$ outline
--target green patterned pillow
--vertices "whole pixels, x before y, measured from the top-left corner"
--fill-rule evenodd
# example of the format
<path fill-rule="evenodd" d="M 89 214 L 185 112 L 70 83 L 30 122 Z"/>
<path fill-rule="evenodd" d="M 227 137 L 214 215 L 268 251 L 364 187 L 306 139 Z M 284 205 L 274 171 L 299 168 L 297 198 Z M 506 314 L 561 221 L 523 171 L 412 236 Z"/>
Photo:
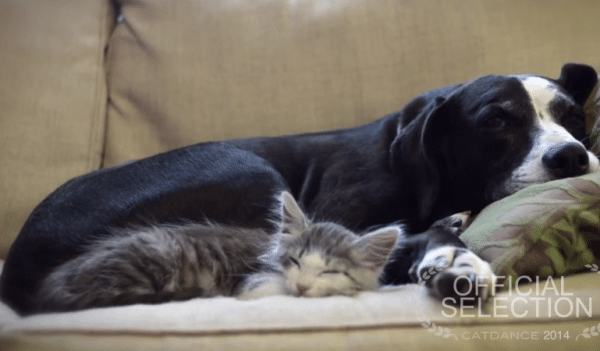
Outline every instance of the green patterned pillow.
<path fill-rule="evenodd" d="M 589 143 L 591 151 L 595 153 L 596 155 L 600 155 L 600 92 L 599 85 L 597 84 L 591 96 L 588 100 L 584 106 L 586 117 L 586 131 L 588 132 L 590 139 L 590 143 Z M 599 78 L 600 81 L 600 75 Z"/>
<path fill-rule="evenodd" d="M 512 278 L 512 283 L 519 276 L 541 277 L 560 276 L 588 270 L 585 266 L 594 263 L 598 264 L 600 255 L 600 172 L 575 178 L 569 178 L 531 186 L 486 207 L 461 236 L 469 248 L 491 264 L 495 274 Z"/>

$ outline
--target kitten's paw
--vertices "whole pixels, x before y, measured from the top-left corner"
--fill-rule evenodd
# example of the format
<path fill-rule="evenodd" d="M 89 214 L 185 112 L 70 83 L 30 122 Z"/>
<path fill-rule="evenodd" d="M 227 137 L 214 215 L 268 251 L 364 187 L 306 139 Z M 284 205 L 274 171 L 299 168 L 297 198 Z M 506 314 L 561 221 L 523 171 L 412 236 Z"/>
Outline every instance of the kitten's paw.
<path fill-rule="evenodd" d="M 236 297 L 240 300 L 252 300 L 270 296 L 279 295 L 286 295 L 285 291 L 273 287 L 271 288 L 261 288 L 250 290 L 243 291 Z"/>
<path fill-rule="evenodd" d="M 427 253 L 415 269 L 411 269 L 411 273 L 419 282 L 423 282 L 432 294 L 440 298 L 452 298 L 456 304 L 462 300 L 465 303 L 474 302 L 479 299 L 485 300 L 495 292 L 497 277 L 493 272 L 489 263 L 483 260 L 469 250 L 452 246 L 445 246 L 433 250 Z"/>
<path fill-rule="evenodd" d="M 257 274 L 248 281 L 241 291 L 236 297 L 241 300 L 247 300 L 258 299 L 264 297 L 278 295 L 288 295 L 281 277 L 274 275 L 265 275 Z"/>

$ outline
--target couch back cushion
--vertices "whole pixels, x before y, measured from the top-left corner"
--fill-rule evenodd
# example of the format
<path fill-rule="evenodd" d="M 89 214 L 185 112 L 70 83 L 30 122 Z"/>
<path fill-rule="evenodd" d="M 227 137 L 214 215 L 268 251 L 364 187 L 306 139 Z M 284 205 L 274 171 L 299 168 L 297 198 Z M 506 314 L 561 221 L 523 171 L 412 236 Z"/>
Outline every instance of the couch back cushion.
<path fill-rule="evenodd" d="M 106 87 L 103 66 L 104 50 L 112 17 L 110 5 L 101 1 L 63 1 L 1 0 L 0 8 L 0 259 L 6 256 L 7 251 L 30 212 L 44 197 L 67 179 L 100 167 L 103 147 L 106 110 Z"/>
<path fill-rule="evenodd" d="M 600 68 L 600 45 L 596 45 L 600 2 L 580 0 L 565 2 L 450 0 L 335 0 L 217 0 L 57 1 L 47 4 L 31 0 L 6 0 L 0 2 L 0 152 L 0 258 L 4 255 L 31 210 L 52 190 L 71 177 L 91 170 L 197 142 L 254 136 L 309 132 L 360 125 L 401 108 L 409 99 L 426 90 L 487 74 L 532 73 L 556 77 L 564 61 L 586 62 Z M 111 4 L 116 4 L 122 12 L 119 21 L 112 25 Z"/>

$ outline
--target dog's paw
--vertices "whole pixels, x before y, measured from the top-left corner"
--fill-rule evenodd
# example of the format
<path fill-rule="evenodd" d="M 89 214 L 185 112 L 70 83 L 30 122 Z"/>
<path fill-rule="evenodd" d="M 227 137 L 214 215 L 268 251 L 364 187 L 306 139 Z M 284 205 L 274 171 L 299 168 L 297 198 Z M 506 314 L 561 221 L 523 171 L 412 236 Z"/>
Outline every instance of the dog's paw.
<path fill-rule="evenodd" d="M 497 277 L 492 270 L 490 264 L 480 258 L 469 250 L 452 246 L 445 246 L 430 251 L 426 254 L 413 273 L 428 289 L 432 294 L 440 298 L 452 298 L 455 302 L 464 301 L 475 301 L 479 299 L 485 300 L 495 292 Z"/>
<path fill-rule="evenodd" d="M 457 213 L 453 215 L 445 217 L 433 223 L 429 230 L 436 229 L 441 229 L 445 234 L 446 232 L 458 237 L 463 233 L 473 220 L 473 216 L 471 216 L 471 211 L 464 211 L 466 212 Z"/>

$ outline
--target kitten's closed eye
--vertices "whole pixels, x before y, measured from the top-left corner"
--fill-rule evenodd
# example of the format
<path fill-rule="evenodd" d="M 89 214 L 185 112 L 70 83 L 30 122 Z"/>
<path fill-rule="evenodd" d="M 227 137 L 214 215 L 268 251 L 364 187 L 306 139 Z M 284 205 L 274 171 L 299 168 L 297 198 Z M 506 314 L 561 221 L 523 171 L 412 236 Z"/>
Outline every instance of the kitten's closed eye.
<path fill-rule="evenodd" d="M 325 274 L 340 274 L 345 273 L 339 270 L 335 270 L 331 269 L 333 270 L 325 270 L 320 273 Z"/>
<path fill-rule="evenodd" d="M 289 260 L 299 268 L 300 268 L 300 264 L 298 260 L 292 257 L 289 257 Z"/>

